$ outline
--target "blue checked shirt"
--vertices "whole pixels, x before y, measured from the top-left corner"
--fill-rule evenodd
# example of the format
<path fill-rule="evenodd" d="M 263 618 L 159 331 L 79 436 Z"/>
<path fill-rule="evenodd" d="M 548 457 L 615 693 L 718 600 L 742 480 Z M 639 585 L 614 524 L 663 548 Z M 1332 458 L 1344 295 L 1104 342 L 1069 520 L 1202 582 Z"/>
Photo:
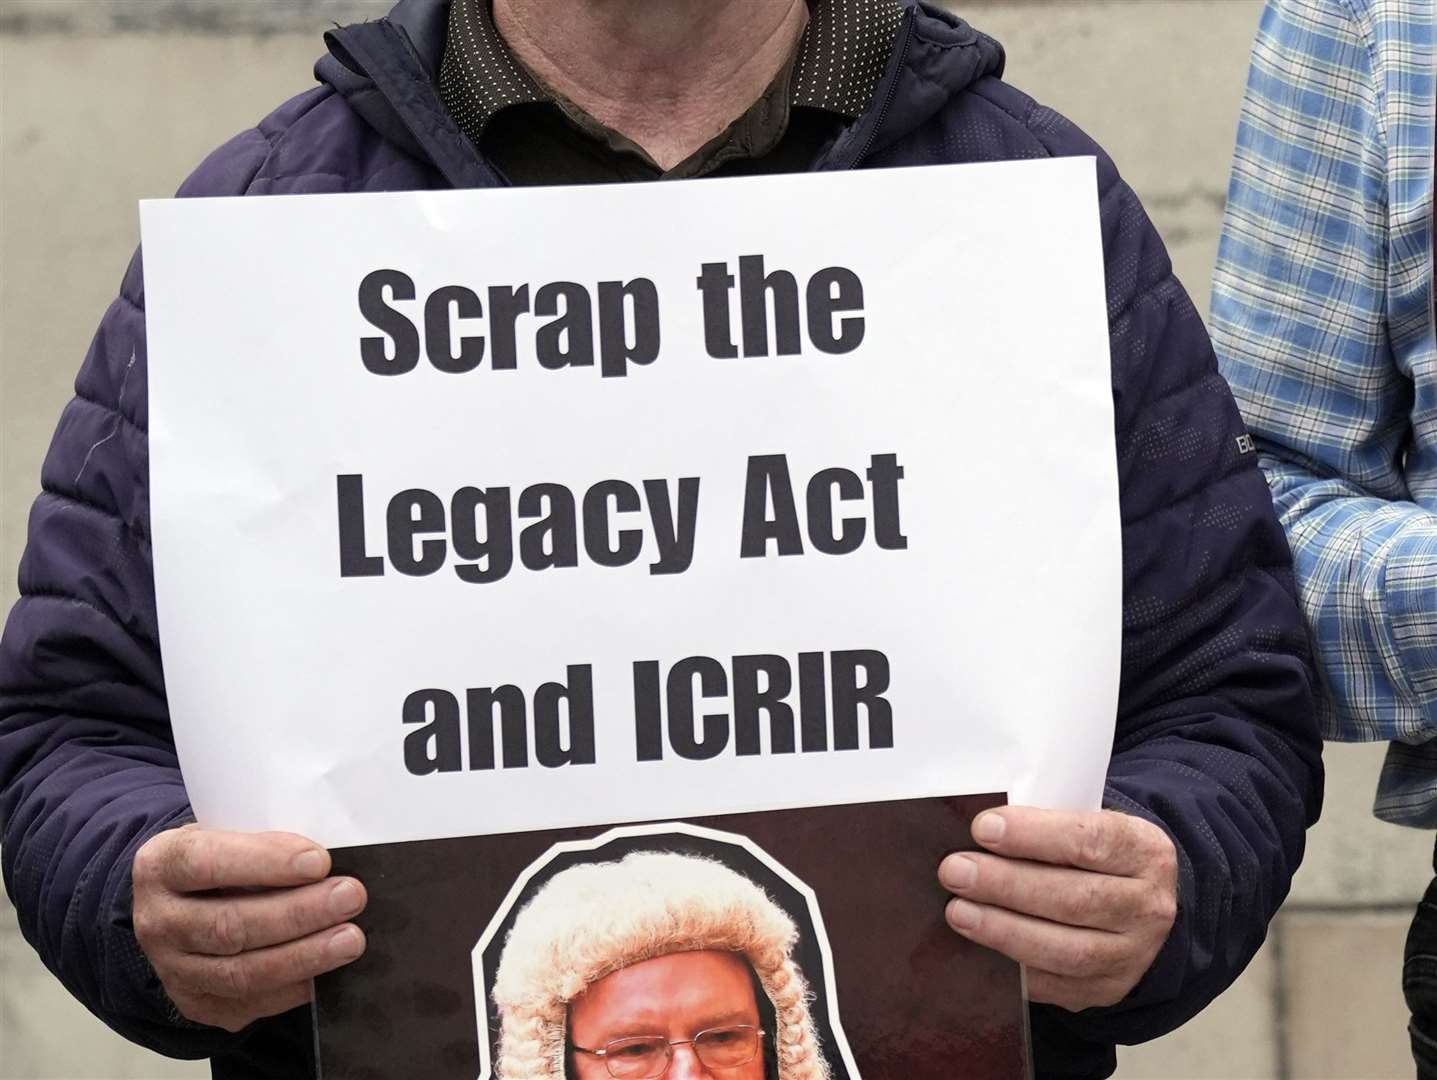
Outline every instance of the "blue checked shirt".
<path fill-rule="evenodd" d="M 1375 805 L 1379 817 L 1410 825 L 1437 827 L 1437 365 L 1433 309 L 1434 4 L 1437 0 L 1268 0 L 1253 50 L 1213 291 L 1211 327 L 1219 359 L 1254 435 L 1295 559 L 1302 597 L 1326 685 L 1320 716 L 1327 738 L 1392 741 Z"/>

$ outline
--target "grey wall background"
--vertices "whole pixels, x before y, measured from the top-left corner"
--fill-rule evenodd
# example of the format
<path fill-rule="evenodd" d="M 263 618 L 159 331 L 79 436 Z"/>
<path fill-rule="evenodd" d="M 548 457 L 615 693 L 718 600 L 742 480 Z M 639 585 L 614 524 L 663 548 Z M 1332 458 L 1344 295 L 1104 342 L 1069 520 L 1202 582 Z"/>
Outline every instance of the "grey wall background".
<path fill-rule="evenodd" d="M 8 610 L 41 458 L 95 324 L 110 300 L 137 238 L 136 199 L 169 195 L 202 155 L 308 84 L 325 25 L 383 13 L 385 0 L 0 0 L 0 609 Z M 1328 802 L 1292 896 L 1273 926 L 1269 943 L 1237 985 L 1188 1026 L 1163 1040 L 1121 1053 L 1121 1078 L 1340 1078 L 1374 1080 L 1412 1076 L 1398 984 L 1403 933 L 1431 871 L 1432 836 L 1380 825 L 1368 813 L 1381 748 L 1337 747 L 1330 749 Z M 1171 249 L 1179 276 L 1204 312 L 1249 44 L 1260 9 L 1260 0 L 960 0 L 951 5 L 1008 46 L 1008 80 L 1075 119 L 1105 145 L 1136 188 Z M 208 1076 L 203 1065 L 169 1062 L 120 1042 L 66 995 L 20 937 L 9 907 L 0 901 L 0 1080 Z"/>

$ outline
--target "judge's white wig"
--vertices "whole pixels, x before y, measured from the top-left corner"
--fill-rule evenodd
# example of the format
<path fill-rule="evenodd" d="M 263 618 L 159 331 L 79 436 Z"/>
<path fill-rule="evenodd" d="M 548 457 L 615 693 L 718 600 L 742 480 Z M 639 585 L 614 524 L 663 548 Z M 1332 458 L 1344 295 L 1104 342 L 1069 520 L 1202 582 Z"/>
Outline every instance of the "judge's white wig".
<path fill-rule="evenodd" d="M 613 862 L 574 865 L 551 878 L 519 912 L 506 939 L 492 993 L 501 1018 L 496 1080 L 564 1080 L 568 1006 L 579 994 L 605 976 L 633 964 L 674 953 L 705 950 L 733 952 L 747 959 L 774 1011 L 776 1031 L 767 1034 L 775 1046 L 780 1080 L 828 1080 L 829 1074 L 810 1016 L 808 987 L 791 954 L 799 935 L 792 918 L 754 882 L 715 860 L 675 853 L 640 851 Z"/>

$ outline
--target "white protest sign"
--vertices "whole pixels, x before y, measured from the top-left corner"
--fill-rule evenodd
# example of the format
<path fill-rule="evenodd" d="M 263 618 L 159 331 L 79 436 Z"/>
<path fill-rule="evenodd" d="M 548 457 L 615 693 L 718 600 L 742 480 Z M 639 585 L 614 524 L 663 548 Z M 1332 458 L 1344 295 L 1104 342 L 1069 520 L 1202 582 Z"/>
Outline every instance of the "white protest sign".
<path fill-rule="evenodd" d="M 1119 670 L 1121 565 L 1108 343 L 1094 161 L 1073 159 L 648 185 L 158 201 L 142 204 L 147 300 L 153 547 L 167 689 L 181 764 L 199 821 L 220 828 L 297 830 L 331 846 L 995 790 L 1019 802 L 1096 806 L 1110 749 Z"/>

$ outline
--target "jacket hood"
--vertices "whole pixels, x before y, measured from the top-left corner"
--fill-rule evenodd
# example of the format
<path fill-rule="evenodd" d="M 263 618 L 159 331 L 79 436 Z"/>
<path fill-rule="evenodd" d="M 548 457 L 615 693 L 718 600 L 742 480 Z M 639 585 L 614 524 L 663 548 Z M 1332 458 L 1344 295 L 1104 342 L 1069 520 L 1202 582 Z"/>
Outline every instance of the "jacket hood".
<path fill-rule="evenodd" d="M 385 17 L 331 30 L 324 36 L 330 52 L 316 63 L 315 77 L 341 95 L 358 115 L 387 140 L 437 167 L 456 187 L 491 186 L 503 182 L 462 133 L 439 99 L 437 81 L 447 34 L 449 0 L 401 0 Z M 985 76 L 1001 77 L 1005 58 L 1001 46 L 954 15 L 916 0 L 904 0 L 905 17 L 886 71 L 866 112 L 845 129 L 814 169 L 850 168 L 916 129 L 954 97 Z"/>

